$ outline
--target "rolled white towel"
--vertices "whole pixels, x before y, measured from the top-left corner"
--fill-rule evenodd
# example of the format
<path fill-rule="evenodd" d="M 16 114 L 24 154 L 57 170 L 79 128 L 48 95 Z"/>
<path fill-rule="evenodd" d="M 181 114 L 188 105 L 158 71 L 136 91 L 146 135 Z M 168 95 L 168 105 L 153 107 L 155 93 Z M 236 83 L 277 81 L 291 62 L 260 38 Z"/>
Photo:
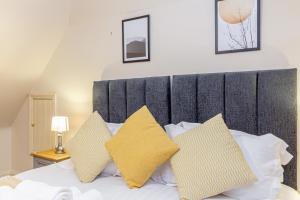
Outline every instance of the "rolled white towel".
<path fill-rule="evenodd" d="M 44 183 L 36 182 L 28 180 L 24 180 L 15 188 L 16 192 L 17 193 L 26 196 L 30 196 L 32 200 L 33 199 L 52 200 L 71 200 L 73 199 L 73 195 L 71 189 L 62 187 L 56 187 L 50 186 Z"/>

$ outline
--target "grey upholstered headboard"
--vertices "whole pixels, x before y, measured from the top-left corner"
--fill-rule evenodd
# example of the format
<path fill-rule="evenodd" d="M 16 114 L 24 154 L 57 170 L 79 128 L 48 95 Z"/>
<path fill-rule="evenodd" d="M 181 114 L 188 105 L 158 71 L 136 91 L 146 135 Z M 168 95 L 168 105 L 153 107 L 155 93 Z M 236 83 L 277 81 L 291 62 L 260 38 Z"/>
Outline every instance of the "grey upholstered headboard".
<path fill-rule="evenodd" d="M 297 102 L 296 104 L 297 73 L 296 69 L 280 70 L 224 73 L 186 75 L 178 75 L 171 77 L 156 77 L 122 80 L 98 81 L 94 83 L 93 100 L 94 110 L 98 111 L 106 121 L 110 122 L 119 123 L 124 122 L 128 116 L 144 105 L 147 105 L 150 110 L 160 124 L 165 125 L 171 123 L 177 123 L 181 121 L 196 122 L 203 122 L 207 120 L 218 113 L 222 113 L 229 128 L 244 131 L 252 134 L 259 135 L 267 133 L 272 133 L 283 139 L 290 145 L 289 150 L 295 157 L 290 164 L 285 167 L 285 184 L 297 189 L 297 132 Z"/>

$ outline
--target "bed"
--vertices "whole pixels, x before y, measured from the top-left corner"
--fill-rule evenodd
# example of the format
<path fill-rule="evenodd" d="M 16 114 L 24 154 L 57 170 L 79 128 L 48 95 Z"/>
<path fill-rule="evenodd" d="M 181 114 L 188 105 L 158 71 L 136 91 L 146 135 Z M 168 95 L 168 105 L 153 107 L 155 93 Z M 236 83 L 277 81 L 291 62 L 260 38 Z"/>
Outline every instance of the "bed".
<path fill-rule="evenodd" d="M 105 121 L 113 123 L 122 123 L 129 116 L 141 107 L 146 104 L 161 126 L 172 123 L 178 123 L 182 121 L 193 122 L 203 122 L 221 112 L 229 128 L 257 135 L 265 134 L 270 132 L 286 141 L 289 146 L 289 152 L 293 154 L 294 158 L 285 168 L 284 177 L 284 185 L 280 199 L 300 199 L 296 191 L 297 187 L 297 140 L 296 135 L 297 125 L 296 121 L 297 117 L 296 89 L 297 81 L 297 69 L 223 73 L 207 74 L 179 75 L 174 76 L 154 77 L 120 80 L 95 81 L 93 91 L 93 110 L 99 112 Z M 118 199 L 138 199 L 142 200 L 151 199 L 177 200 L 178 196 L 176 188 L 159 184 L 149 181 L 142 189 L 129 190 L 120 177 L 98 177 L 92 184 L 81 184 L 75 174 L 70 161 L 66 161 L 62 163 L 28 171 L 17 175 L 18 178 L 40 181 L 57 186 L 75 186 L 83 191 L 93 188 L 99 190 L 107 200 Z M 209 199 L 231 199 L 223 196 L 217 196 Z"/>
<path fill-rule="evenodd" d="M 31 170 L 17 175 L 17 178 L 24 180 L 27 179 L 35 181 L 44 182 L 49 184 L 53 186 L 61 186 L 72 187 L 74 186 L 78 188 L 83 192 L 85 192 L 91 189 L 96 189 L 101 192 L 105 200 L 173 200 L 179 200 L 178 193 L 176 187 L 168 186 L 160 184 L 155 183 L 150 180 L 143 188 L 139 189 L 129 189 L 124 182 L 121 177 L 106 177 L 100 176 L 93 182 L 89 184 L 82 184 L 78 179 L 74 171 L 71 160 L 63 161 L 63 162 L 40 168 Z M 300 198 L 297 192 L 293 189 L 289 187 L 284 185 L 280 194 L 279 200 L 299 200 Z M 219 196 L 208 198 L 210 200 L 235 200 L 223 195 L 219 195 Z"/>

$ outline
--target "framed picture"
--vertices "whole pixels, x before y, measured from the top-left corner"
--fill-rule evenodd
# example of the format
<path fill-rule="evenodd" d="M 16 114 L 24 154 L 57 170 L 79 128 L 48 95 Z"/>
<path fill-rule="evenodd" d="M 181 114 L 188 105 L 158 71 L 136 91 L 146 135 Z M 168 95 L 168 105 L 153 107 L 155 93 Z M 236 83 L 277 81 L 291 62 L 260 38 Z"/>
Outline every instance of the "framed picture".
<path fill-rule="evenodd" d="M 144 16 L 138 17 L 124 20 L 123 19 L 122 24 L 123 56 L 123 63 L 141 62 L 150 61 L 150 18 L 149 14 Z"/>
<path fill-rule="evenodd" d="M 260 50 L 260 0 L 215 0 L 215 50 L 216 54 L 229 53 L 251 51 Z"/>

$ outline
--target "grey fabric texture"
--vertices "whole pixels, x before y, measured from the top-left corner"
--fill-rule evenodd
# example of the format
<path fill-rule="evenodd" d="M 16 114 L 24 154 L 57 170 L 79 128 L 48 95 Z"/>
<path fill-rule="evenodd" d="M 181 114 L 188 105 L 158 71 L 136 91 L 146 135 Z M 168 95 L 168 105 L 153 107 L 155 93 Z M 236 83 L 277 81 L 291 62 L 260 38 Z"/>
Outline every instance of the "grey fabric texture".
<path fill-rule="evenodd" d="M 127 117 L 129 117 L 131 115 L 145 104 L 146 100 L 145 99 L 145 87 L 146 83 L 145 79 L 132 79 L 126 81 L 127 101 Z"/>
<path fill-rule="evenodd" d="M 194 122 L 198 121 L 197 114 L 197 75 L 179 75 L 177 76 L 173 76 L 172 87 L 172 91 L 171 108 L 172 112 L 171 113 L 172 123 L 178 123 L 182 121 L 190 122 Z"/>
<path fill-rule="evenodd" d="M 125 121 L 127 117 L 127 106 L 126 87 L 126 81 L 124 80 L 116 80 L 114 81 L 110 81 L 109 84 L 109 116 L 110 122 L 115 123 L 120 123 Z"/>
<path fill-rule="evenodd" d="M 209 119 L 220 113 L 224 114 L 224 74 L 204 74 L 198 76 L 197 100 L 198 112 L 197 117 L 198 115 L 198 122 L 203 123 Z"/>
<path fill-rule="evenodd" d="M 107 81 L 98 81 L 100 82 L 95 82 L 93 88 L 93 111 L 98 111 L 98 113 L 102 116 L 105 121 L 110 121 L 109 118 L 109 92 L 108 88 L 109 82 Z"/>
<path fill-rule="evenodd" d="M 122 123 L 131 115 L 140 108 L 145 105 L 147 106 L 160 125 L 164 126 L 170 123 L 170 79 L 169 75 L 164 77 L 155 77 L 135 79 L 100 81 L 94 82 L 93 106 L 94 111 L 98 111 L 103 117 L 107 122 L 118 123 Z"/>
<path fill-rule="evenodd" d="M 296 92 L 297 86 L 297 69 L 226 73 L 190 75 L 181 75 L 173 76 L 172 83 L 172 87 L 170 87 L 170 77 L 155 77 L 136 79 L 104 81 L 94 82 L 94 89 L 93 100 L 94 110 L 98 111 L 106 121 L 118 123 L 124 122 L 126 118 L 146 104 L 158 122 L 162 125 L 184 121 L 191 122 L 204 122 L 218 113 L 222 113 L 229 128 L 247 132 L 251 134 L 259 135 L 267 133 L 272 133 L 287 142 L 290 146 L 288 150 L 294 157 L 291 163 L 285 167 L 285 178 L 284 183 L 296 189 L 297 189 L 297 117 L 297 96 Z"/>
<path fill-rule="evenodd" d="M 296 93 L 297 85 L 297 72 L 294 68 L 290 70 L 269 71 L 259 72 L 258 76 L 258 134 L 272 133 L 281 138 L 289 144 L 289 148 L 288 151 L 292 153 L 294 157 L 290 164 L 285 167 L 285 184 L 297 189 L 297 118 L 297 91 Z"/>
<path fill-rule="evenodd" d="M 248 72 L 246 73 L 227 73 L 225 76 L 225 120 L 227 125 L 232 129 L 238 130 L 253 134 L 257 134 L 256 104 L 256 93 L 257 84 L 256 86 L 257 78 L 257 74 Z"/>
<path fill-rule="evenodd" d="M 146 104 L 149 109 L 156 119 L 161 125 L 166 125 L 170 123 L 170 112 L 171 108 L 170 99 L 170 77 L 155 77 L 153 78 L 147 78 L 146 81 L 145 95 L 146 99 Z"/>

